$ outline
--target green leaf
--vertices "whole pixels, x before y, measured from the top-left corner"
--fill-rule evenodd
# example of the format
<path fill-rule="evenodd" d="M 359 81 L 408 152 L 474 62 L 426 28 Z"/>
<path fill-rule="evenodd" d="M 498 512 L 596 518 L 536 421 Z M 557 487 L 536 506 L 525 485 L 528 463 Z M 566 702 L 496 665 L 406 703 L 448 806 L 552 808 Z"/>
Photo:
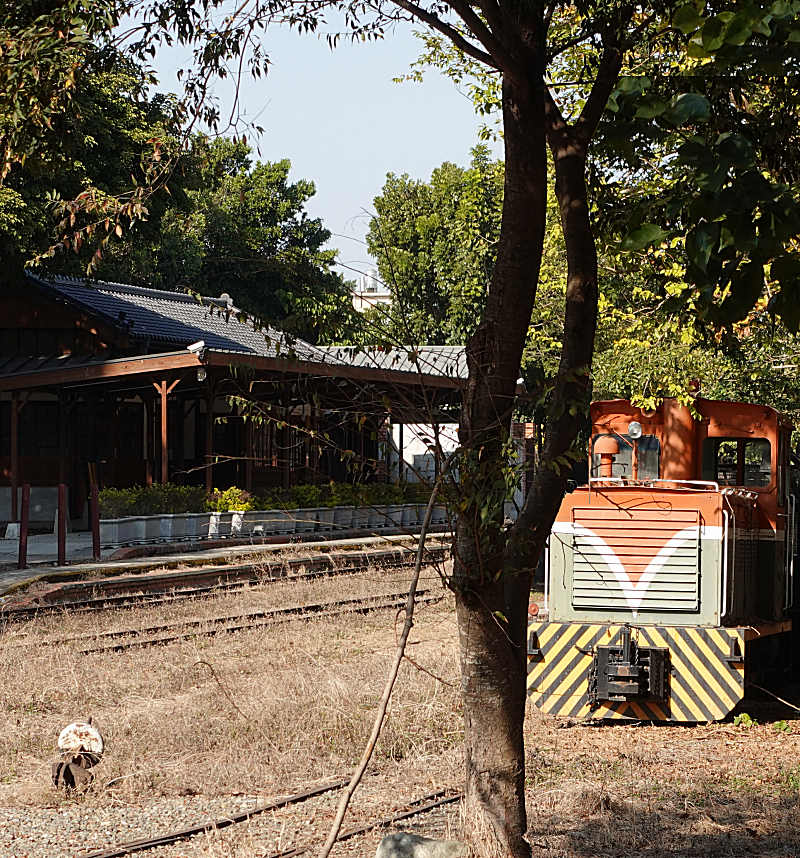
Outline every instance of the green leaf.
<path fill-rule="evenodd" d="M 724 39 L 725 43 L 735 45 L 742 45 L 752 36 L 752 28 L 749 16 L 741 12 L 733 17 L 726 27 Z"/>
<path fill-rule="evenodd" d="M 791 30 L 788 36 L 787 41 L 791 43 L 800 43 L 800 30 Z"/>
<path fill-rule="evenodd" d="M 685 34 L 688 35 L 696 30 L 702 22 L 702 18 L 693 4 L 690 3 L 680 7 L 676 10 L 672 20 L 673 26 Z"/>
<path fill-rule="evenodd" d="M 617 90 L 619 92 L 627 94 L 641 93 L 650 87 L 652 82 L 648 77 L 642 76 L 632 77 L 634 76 L 624 76 L 620 78 Z"/>
<path fill-rule="evenodd" d="M 710 118 L 710 104 L 707 98 L 697 93 L 683 93 L 674 98 L 670 109 L 664 117 L 678 126 L 690 123 L 705 122 Z"/>
<path fill-rule="evenodd" d="M 686 237 L 685 246 L 687 254 L 695 265 L 705 272 L 707 268 L 711 254 L 718 244 L 720 228 L 718 224 L 699 224 L 696 228 L 692 229 Z"/>
<path fill-rule="evenodd" d="M 703 26 L 702 31 L 702 43 L 704 48 L 710 51 L 714 51 L 721 47 L 724 41 L 725 24 L 719 17 L 712 17 L 707 20 Z"/>
<path fill-rule="evenodd" d="M 648 223 L 644 223 L 627 235 L 620 244 L 621 250 L 633 251 L 640 250 L 650 245 L 661 242 L 668 234 L 656 224 Z"/>
<path fill-rule="evenodd" d="M 647 119 L 657 117 L 664 113 L 667 107 L 666 101 L 655 96 L 646 96 L 639 105 L 635 113 L 635 117 Z"/>

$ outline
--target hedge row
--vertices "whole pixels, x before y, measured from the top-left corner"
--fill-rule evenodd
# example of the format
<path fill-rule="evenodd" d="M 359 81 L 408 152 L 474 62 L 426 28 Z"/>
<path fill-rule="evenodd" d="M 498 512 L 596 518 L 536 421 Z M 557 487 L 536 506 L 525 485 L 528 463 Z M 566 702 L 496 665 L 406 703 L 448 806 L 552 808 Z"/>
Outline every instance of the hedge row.
<path fill-rule="evenodd" d="M 148 486 L 136 486 L 127 489 L 107 488 L 100 492 L 100 518 L 118 518 L 126 516 L 217 511 L 285 508 L 289 509 L 331 506 L 372 506 L 376 505 L 427 502 L 429 487 L 419 484 L 394 485 L 377 483 L 356 485 L 332 482 L 324 485 L 301 485 L 286 489 L 278 489 L 255 495 L 234 486 L 224 490 L 215 489 L 208 495 L 202 487 L 159 484 Z"/>

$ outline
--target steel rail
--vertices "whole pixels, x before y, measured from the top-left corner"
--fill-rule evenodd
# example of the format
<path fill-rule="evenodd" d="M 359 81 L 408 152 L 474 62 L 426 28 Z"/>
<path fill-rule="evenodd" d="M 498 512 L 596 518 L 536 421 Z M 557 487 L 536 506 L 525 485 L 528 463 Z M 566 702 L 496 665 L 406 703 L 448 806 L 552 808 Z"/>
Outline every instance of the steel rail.
<path fill-rule="evenodd" d="M 372 593 L 362 597 L 337 600 L 330 602 L 323 602 L 284 606 L 270 609 L 221 615 L 213 617 L 177 620 L 173 622 L 135 628 L 117 629 L 96 633 L 92 632 L 66 637 L 44 640 L 43 644 L 49 646 L 89 641 L 93 642 L 121 637 L 157 633 L 176 629 L 201 628 L 208 625 L 219 624 L 231 621 L 268 619 L 286 614 L 295 614 L 303 612 L 318 612 L 325 609 L 357 605 L 373 600 L 399 598 L 404 592 Z"/>
<path fill-rule="evenodd" d="M 200 834 L 222 829 L 247 820 L 259 814 L 296 804 L 346 785 L 347 778 L 325 786 L 306 791 L 232 816 L 170 832 L 156 837 L 131 841 L 103 850 L 82 854 L 77 858 L 119 858 L 139 851 L 143 851 L 174 843 Z M 409 802 L 404 811 L 348 830 L 340 834 L 336 841 L 343 841 L 368 832 L 430 811 L 459 800 L 462 793 L 447 796 L 444 789 Z M 272 853 L 268 858 L 289 858 L 307 853 L 313 848 L 313 844 Z"/>
<path fill-rule="evenodd" d="M 139 647 L 155 646 L 194 638 L 235 632 L 297 620 L 325 617 L 333 617 L 356 613 L 364 614 L 376 610 L 402 607 L 407 599 L 407 593 L 379 595 L 368 599 L 348 600 L 325 604 L 278 609 L 273 613 L 263 612 L 266 616 L 252 621 L 230 625 L 223 625 L 227 619 L 235 620 L 244 615 L 216 618 L 216 626 L 197 628 L 203 625 L 200 621 L 192 621 L 195 627 L 181 633 L 143 638 L 136 638 L 137 630 L 128 630 L 106 633 L 112 638 L 131 635 L 133 639 L 103 646 L 95 646 L 76 650 L 77 654 L 84 655 L 108 652 L 119 652 Z M 430 591 L 424 591 L 417 604 L 431 604 L 440 601 L 443 596 L 429 595 Z M 49 646 L 65 643 L 76 643 L 75 639 L 43 641 Z M 182 622 L 163 627 L 164 631 L 186 627 Z M 95 636 L 85 636 L 77 640 L 97 640 Z"/>
<path fill-rule="evenodd" d="M 379 820 L 346 830 L 336 838 L 336 842 L 347 840 L 378 828 L 385 827 L 415 816 L 428 812 L 444 805 L 452 803 L 461 799 L 461 793 L 441 798 L 445 791 L 440 791 L 423 797 L 409 804 L 410 809 Z M 314 843 L 303 847 L 298 847 L 271 854 L 268 858 L 293 858 L 307 853 L 314 848 Z"/>
<path fill-rule="evenodd" d="M 411 564 L 410 559 L 403 556 L 396 550 L 365 555 L 360 552 L 356 556 L 363 559 L 360 563 L 339 565 L 332 561 L 328 567 L 297 574 L 287 574 L 293 566 L 300 568 L 321 563 L 319 558 L 291 560 L 288 564 L 280 564 L 286 574 L 265 577 L 263 564 L 254 563 L 229 565 L 176 573 L 168 573 L 171 577 L 171 588 L 144 592 L 133 592 L 28 606 L 12 607 L 0 607 L 0 618 L 7 622 L 48 613 L 72 611 L 88 613 L 112 607 L 131 608 L 143 605 L 170 603 L 184 599 L 199 598 L 206 594 L 221 591 L 234 591 L 250 586 L 355 574 L 379 566 L 385 569 L 401 569 Z M 218 576 L 214 582 L 207 585 L 175 589 L 183 581 L 212 576 Z M 429 565 L 439 562 L 444 558 L 445 548 L 433 547 L 430 551 Z M 219 576 L 235 574 L 240 572 L 253 574 L 232 580 L 219 580 Z"/>
<path fill-rule="evenodd" d="M 115 858 L 173 843 L 203 833 L 224 828 L 247 820 L 254 816 L 301 802 L 336 789 L 340 789 L 348 783 L 346 778 L 326 785 L 295 794 L 286 798 L 277 800 L 241 813 L 213 821 L 199 824 L 154 837 L 130 841 L 110 848 L 83 854 L 78 858 Z"/>

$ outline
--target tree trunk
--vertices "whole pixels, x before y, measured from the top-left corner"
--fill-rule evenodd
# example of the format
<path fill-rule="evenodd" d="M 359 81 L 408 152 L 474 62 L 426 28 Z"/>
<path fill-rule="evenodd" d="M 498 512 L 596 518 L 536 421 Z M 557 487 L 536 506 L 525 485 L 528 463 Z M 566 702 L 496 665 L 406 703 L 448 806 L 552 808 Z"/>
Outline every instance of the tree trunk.
<path fill-rule="evenodd" d="M 508 467 L 506 451 L 521 359 L 536 294 L 545 224 L 546 166 L 543 118 L 544 98 L 542 83 L 533 73 L 527 80 L 505 77 L 503 87 L 506 174 L 502 224 L 497 257 L 483 321 L 467 344 L 469 376 L 464 395 L 459 436 L 464 454 L 459 461 L 460 493 L 466 505 L 459 512 L 454 548 L 455 558 L 452 585 L 456 594 L 465 724 L 466 793 L 468 836 L 479 851 L 522 858 L 530 857 L 524 789 L 524 750 L 522 728 L 525 704 L 526 622 L 530 577 L 528 569 L 508 576 L 505 561 L 506 536 L 503 530 L 504 469 Z"/>
<path fill-rule="evenodd" d="M 591 368 L 596 330 L 598 299 L 598 271 L 596 246 L 590 223 L 585 171 L 587 154 L 585 141 L 558 116 L 553 115 L 551 101 L 546 112 L 548 140 L 555 167 L 555 191 L 560 210 L 568 263 L 564 331 L 559 368 L 545 424 L 545 433 L 541 465 L 536 472 L 524 507 L 514 527 L 509 547 L 509 563 L 516 568 L 537 562 L 563 498 L 570 469 L 564 457 L 578 458 L 574 445 L 586 416 L 591 396 Z"/>

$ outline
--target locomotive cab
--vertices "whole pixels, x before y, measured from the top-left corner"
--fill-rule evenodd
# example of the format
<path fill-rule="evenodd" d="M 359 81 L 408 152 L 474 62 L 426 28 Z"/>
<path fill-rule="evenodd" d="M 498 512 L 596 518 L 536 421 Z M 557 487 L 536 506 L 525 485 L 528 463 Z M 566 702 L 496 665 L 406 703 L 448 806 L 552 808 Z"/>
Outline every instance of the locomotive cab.
<path fill-rule="evenodd" d="M 574 716 L 679 721 L 706 721 L 724 717 L 743 695 L 745 671 L 754 672 L 758 654 L 776 658 L 766 638 L 784 642 L 791 628 L 797 546 L 796 461 L 789 456 L 791 426 L 784 416 L 765 406 L 697 399 L 690 408 L 674 400 L 665 400 L 656 410 L 644 412 L 624 400 L 593 403 L 588 482 L 565 498 L 551 533 L 546 561 L 546 606 L 531 625 L 529 649 L 529 693 L 544 710 Z"/>

